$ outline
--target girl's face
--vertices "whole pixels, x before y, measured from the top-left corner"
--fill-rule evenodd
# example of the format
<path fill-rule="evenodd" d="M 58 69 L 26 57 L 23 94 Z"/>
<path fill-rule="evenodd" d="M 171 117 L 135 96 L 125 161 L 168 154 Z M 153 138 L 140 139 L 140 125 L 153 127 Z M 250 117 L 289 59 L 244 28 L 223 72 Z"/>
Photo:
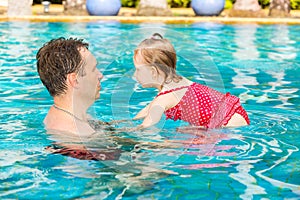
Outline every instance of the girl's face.
<path fill-rule="evenodd" d="M 135 71 L 133 77 L 139 82 L 143 88 L 151 88 L 155 87 L 155 88 L 160 85 L 157 80 L 157 71 L 155 67 L 148 64 L 143 63 L 143 59 L 140 59 L 139 55 L 136 55 L 134 58 Z"/>

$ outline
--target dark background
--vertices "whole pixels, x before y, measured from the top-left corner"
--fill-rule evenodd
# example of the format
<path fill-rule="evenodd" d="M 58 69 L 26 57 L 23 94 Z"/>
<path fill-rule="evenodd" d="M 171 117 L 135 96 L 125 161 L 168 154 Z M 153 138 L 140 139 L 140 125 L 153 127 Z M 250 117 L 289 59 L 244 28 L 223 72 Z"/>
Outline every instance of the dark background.
<path fill-rule="evenodd" d="M 53 4 L 62 4 L 62 0 L 47 0 L 49 1 Z M 42 4 L 40 3 L 44 0 L 33 0 L 33 4 Z"/>

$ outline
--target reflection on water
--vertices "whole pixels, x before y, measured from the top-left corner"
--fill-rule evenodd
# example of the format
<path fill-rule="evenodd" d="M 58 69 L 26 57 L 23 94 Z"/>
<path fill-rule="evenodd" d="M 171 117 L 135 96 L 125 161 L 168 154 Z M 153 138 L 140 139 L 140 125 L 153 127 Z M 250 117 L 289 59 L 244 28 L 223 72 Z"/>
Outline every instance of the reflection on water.
<path fill-rule="evenodd" d="M 292 60 L 296 58 L 297 56 L 297 52 L 295 48 L 291 45 L 295 44 L 295 40 L 294 42 L 289 36 L 289 33 L 288 26 L 284 25 L 279 25 L 275 27 L 275 28 L 273 36 L 271 39 L 272 49 L 274 51 L 270 51 L 268 54 L 269 58 L 275 60 L 275 61 Z"/>
<path fill-rule="evenodd" d="M 246 186 L 245 193 L 240 195 L 240 198 L 245 199 L 253 199 L 255 195 L 261 194 L 265 195 L 267 193 L 265 188 L 259 185 L 259 181 L 261 181 L 254 177 L 257 175 L 264 180 L 270 182 L 273 186 L 274 182 L 277 187 L 290 189 L 296 193 L 296 194 L 300 194 L 300 191 L 297 185 L 290 184 L 286 184 L 284 180 L 280 181 L 272 178 L 274 173 L 276 173 L 271 171 L 284 162 L 293 152 L 297 152 L 299 149 L 296 147 L 282 142 L 270 137 L 254 137 L 245 135 L 244 143 L 245 142 L 249 143 L 247 151 L 243 154 L 238 156 L 239 158 L 230 162 L 237 164 L 236 170 L 237 168 L 237 173 L 231 173 L 229 176 L 238 181 Z M 266 166 L 266 168 L 261 168 L 261 166 Z M 260 170 L 256 170 L 259 166 Z"/>
<path fill-rule="evenodd" d="M 300 194 L 299 149 L 300 134 L 299 93 L 299 57 L 300 42 L 298 37 L 299 26 L 226 25 L 222 24 L 202 23 L 191 25 L 173 25 L 129 24 L 96 22 L 71 24 L 65 23 L 39 23 L 1 22 L 0 71 L 0 141 L 0 198 L 9 199 L 35 199 L 39 197 L 54 199 L 76 198 L 99 199 L 268 199 L 298 199 Z M 155 96 L 156 91 L 141 87 L 132 80 L 133 66 L 132 57 L 135 46 L 145 37 L 150 35 L 157 30 L 171 39 L 178 53 L 178 72 L 192 80 L 239 95 L 250 116 L 252 125 L 246 127 L 208 131 L 198 130 L 181 130 L 188 125 L 182 122 L 163 121 L 158 127 L 136 132 L 98 130 L 93 138 L 81 139 L 52 137 L 46 133 L 41 123 L 52 101 L 39 79 L 35 67 L 35 54 L 38 47 L 51 38 L 60 36 L 85 38 L 91 44 L 90 49 L 95 52 L 99 64 L 97 68 L 105 74 L 101 99 L 95 103 L 90 112 L 97 118 L 108 121 L 115 119 L 130 118 Z M 97 160 L 78 159 L 53 153 L 44 148 L 57 143 L 72 145 L 105 155 Z M 131 121 L 115 125 L 119 127 L 131 127 L 140 123 Z"/>
<path fill-rule="evenodd" d="M 232 82 L 235 86 L 235 88 L 241 88 L 245 90 L 245 91 L 239 94 L 239 97 L 241 101 L 241 103 L 243 103 L 250 99 L 253 99 L 254 97 L 255 96 L 251 94 L 251 89 L 250 91 L 249 86 L 254 86 L 259 84 L 255 76 L 256 75 L 257 75 L 259 71 L 255 69 L 237 69 L 235 68 L 233 69 L 236 74 L 233 78 L 232 76 Z"/>
<path fill-rule="evenodd" d="M 243 61 L 248 60 L 257 60 L 259 57 L 259 53 L 256 44 L 255 45 L 256 39 L 255 35 L 258 25 L 251 25 L 249 26 L 240 26 L 235 29 L 235 34 L 234 41 L 237 46 L 236 50 L 233 54 L 234 59 Z M 249 94 L 250 92 L 249 86 L 253 86 L 259 84 L 257 80 L 257 74 L 260 72 L 252 66 L 248 67 L 242 69 L 233 67 L 233 69 L 236 74 L 232 79 L 232 83 L 234 84 L 236 88 L 241 88 L 245 90 L 244 92 L 239 94 L 239 98 L 240 98 L 242 103 L 246 102 L 249 99 L 253 99 L 254 97 L 253 95 Z M 240 65 L 243 65 L 242 61 Z"/>
<path fill-rule="evenodd" d="M 255 34 L 257 30 L 258 26 L 253 25 L 253 26 L 240 27 L 235 29 L 235 44 L 237 45 L 236 50 L 233 54 L 235 60 L 233 63 L 242 67 L 240 68 L 232 67 L 236 75 L 232 77 L 232 84 L 234 84 L 235 88 L 240 88 L 244 90 L 239 96 L 242 102 L 246 102 L 248 100 L 254 100 L 258 103 L 267 103 L 272 101 L 275 103 L 274 108 L 284 108 L 288 109 L 293 106 L 290 100 L 299 97 L 296 93 L 300 90 L 296 87 L 288 87 L 292 82 L 285 80 L 286 70 L 298 66 L 293 63 L 284 64 L 282 60 L 294 60 L 297 56 L 296 50 L 293 46 L 296 42 L 289 37 L 289 31 L 288 26 L 283 25 L 275 26 L 270 38 L 266 37 L 264 40 L 270 39 L 270 43 L 267 48 L 271 47 L 271 50 L 266 48 L 267 54 L 271 61 L 267 60 L 258 61 L 261 60 L 256 43 L 256 38 Z M 266 84 L 270 87 L 265 86 L 263 90 L 258 91 L 255 93 L 262 93 L 259 95 L 253 95 L 249 86 L 253 86 L 252 88 L 257 89 L 254 87 L 260 84 Z M 257 80 L 259 77 L 260 81 Z"/>
<path fill-rule="evenodd" d="M 256 36 L 255 36 L 258 26 L 256 25 L 247 25 L 249 26 L 243 25 L 245 26 L 238 26 L 235 30 L 235 34 L 234 41 L 237 46 L 237 50 L 233 54 L 234 58 L 240 60 L 255 60 L 259 58 L 260 54 L 257 48 L 256 43 Z"/>
<path fill-rule="evenodd" d="M 275 106 L 275 107 L 280 108 L 289 108 L 288 106 L 294 105 L 291 103 L 289 103 L 289 100 L 299 96 L 295 94 L 299 89 L 297 88 L 289 88 L 285 87 L 291 83 L 290 81 L 285 81 L 285 69 L 279 67 L 275 71 L 270 69 L 265 71 L 266 73 L 271 75 L 276 81 L 267 83 L 272 87 L 270 89 L 266 90 L 264 96 L 263 94 L 263 99 L 267 99 L 270 101 L 281 101 L 282 103 Z M 272 51 L 268 53 L 268 57 L 278 62 L 285 60 L 294 60 L 297 56 L 296 49 L 292 46 L 295 42 L 289 36 L 289 31 L 287 26 L 281 25 L 283 26 L 277 26 L 274 32 L 275 32 L 274 36 L 271 40 L 273 48 L 273 53 Z M 267 95 L 269 93 L 273 94 L 277 94 L 277 98 L 268 98 Z M 276 65 L 276 63 L 273 64 Z"/>
<path fill-rule="evenodd" d="M 164 143 L 161 138 L 152 134 L 152 137 L 147 142 L 147 137 L 135 140 L 119 134 L 118 131 L 107 132 L 103 131 L 103 127 L 97 127 L 101 129 L 90 137 L 78 137 L 75 135 L 68 135 L 68 133 L 64 133 L 52 131 L 50 137 L 55 145 L 55 149 L 52 148 L 52 152 L 57 153 L 58 148 L 63 148 L 64 151 L 59 153 L 63 155 L 85 160 L 91 160 L 87 157 L 81 157 L 79 154 L 85 149 L 94 154 L 104 155 L 104 157 L 97 160 L 98 157 L 95 156 L 98 163 L 96 168 L 88 166 L 86 171 L 81 170 L 82 166 L 78 165 L 78 161 L 68 159 L 61 165 L 54 168 L 57 170 L 61 170 L 75 177 L 88 178 L 96 179 L 88 183 L 91 184 L 95 184 L 104 176 L 109 177 L 109 179 L 105 181 L 105 185 L 102 186 L 102 190 L 104 189 L 111 190 L 111 194 L 107 193 L 108 196 L 113 196 L 117 194 L 116 199 L 120 199 L 124 196 L 131 194 L 141 193 L 151 189 L 155 186 L 152 184 L 162 178 L 172 175 L 178 175 L 178 173 L 172 170 L 164 169 L 170 162 L 166 163 L 166 156 L 172 157 L 172 161 L 177 158 L 173 151 L 177 148 L 181 148 L 179 144 Z M 108 152 L 118 152 L 118 156 L 114 157 L 108 156 Z M 70 151 L 77 151 L 77 153 L 71 155 L 67 153 L 69 148 Z M 155 137 L 157 142 L 148 142 L 153 140 Z M 159 159 L 160 155 L 165 157 L 161 160 Z M 155 153 L 155 157 L 151 156 Z M 99 169 L 99 164 L 102 168 Z"/>
<path fill-rule="evenodd" d="M 295 104 L 291 103 L 290 104 L 290 99 L 296 98 L 299 96 L 295 93 L 300 90 L 297 88 L 290 88 L 285 86 L 291 84 L 291 82 L 289 81 L 285 81 L 285 74 L 284 70 L 280 71 L 266 71 L 266 73 L 270 74 L 275 80 L 276 81 L 272 82 L 267 83 L 272 87 L 269 89 L 264 90 L 265 93 L 263 94 L 261 99 L 256 102 L 261 103 L 262 103 L 266 101 L 281 101 L 281 103 L 274 106 L 276 108 L 282 108 L 289 109 L 289 106 L 293 106 Z M 267 94 L 276 94 L 276 96 L 272 97 Z"/>

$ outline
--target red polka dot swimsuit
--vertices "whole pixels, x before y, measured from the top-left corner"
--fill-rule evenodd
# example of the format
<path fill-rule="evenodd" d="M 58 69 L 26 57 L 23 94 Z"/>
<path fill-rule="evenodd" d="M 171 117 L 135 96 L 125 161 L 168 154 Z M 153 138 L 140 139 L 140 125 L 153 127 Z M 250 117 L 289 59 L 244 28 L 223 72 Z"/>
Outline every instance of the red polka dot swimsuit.
<path fill-rule="evenodd" d="M 234 96 L 229 93 L 224 94 L 206 86 L 196 83 L 194 83 L 189 86 L 185 86 L 162 92 L 157 95 L 157 97 L 159 96 L 185 88 L 187 88 L 186 92 L 180 101 L 177 105 L 165 111 L 166 119 L 171 119 L 175 121 L 179 119 L 188 122 L 192 125 L 199 126 L 203 126 L 207 128 L 218 128 L 226 125 L 234 114 L 236 113 L 240 114 L 246 121 L 250 125 L 250 121 L 246 112 L 241 105 L 238 97 Z"/>

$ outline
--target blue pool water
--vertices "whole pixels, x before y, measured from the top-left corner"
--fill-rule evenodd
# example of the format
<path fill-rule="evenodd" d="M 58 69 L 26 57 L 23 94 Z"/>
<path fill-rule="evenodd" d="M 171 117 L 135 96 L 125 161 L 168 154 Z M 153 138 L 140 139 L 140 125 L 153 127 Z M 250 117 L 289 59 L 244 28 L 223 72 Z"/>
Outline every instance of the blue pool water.
<path fill-rule="evenodd" d="M 300 199 L 300 97 L 300 36 L 300 26 L 272 25 L 228 25 L 209 23 L 182 25 L 148 24 L 123 24 L 116 22 L 59 23 L 0 22 L 0 138 L 0 199 L 204 199 Z M 178 53 L 178 72 L 190 79 L 239 96 L 252 121 L 250 126 L 232 129 L 200 131 L 203 136 L 201 143 L 191 143 L 196 134 L 180 133 L 176 128 L 188 125 L 183 122 L 162 121 L 156 127 L 140 132 L 117 132 L 112 139 L 109 133 L 99 132 L 98 136 L 89 141 L 80 141 L 90 148 L 96 149 L 113 146 L 123 150 L 119 159 L 104 162 L 81 160 L 48 152 L 45 148 L 55 140 L 45 132 L 42 121 L 52 103 L 51 98 L 41 83 L 36 70 L 35 54 L 40 46 L 50 39 L 62 36 L 83 38 L 90 43 L 90 49 L 98 59 L 98 67 L 105 77 L 102 83 L 101 97 L 88 112 L 96 118 L 106 121 L 117 119 L 130 119 L 155 96 L 155 90 L 141 88 L 132 78 L 133 72 L 132 56 L 134 47 L 143 39 L 150 36 L 154 32 L 159 32 L 172 41 Z M 137 125 L 139 122 L 127 122 L 116 126 L 123 127 Z"/>

